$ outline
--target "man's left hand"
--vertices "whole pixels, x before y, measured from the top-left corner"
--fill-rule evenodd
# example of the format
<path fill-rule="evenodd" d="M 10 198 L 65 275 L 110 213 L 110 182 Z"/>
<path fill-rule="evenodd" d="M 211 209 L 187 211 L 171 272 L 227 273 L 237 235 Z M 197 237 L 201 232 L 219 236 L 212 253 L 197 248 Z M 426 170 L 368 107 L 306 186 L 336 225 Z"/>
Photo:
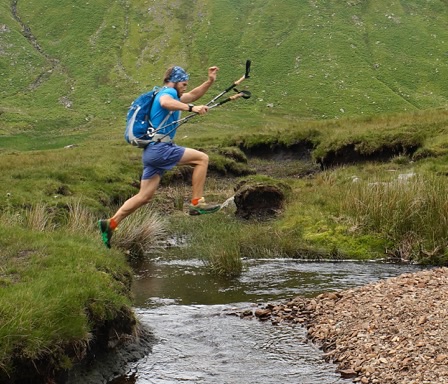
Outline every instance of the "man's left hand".
<path fill-rule="evenodd" d="M 213 82 L 215 81 L 217 76 L 217 71 L 218 73 L 219 69 L 217 66 L 213 66 L 208 69 L 208 76 L 209 80 Z"/>

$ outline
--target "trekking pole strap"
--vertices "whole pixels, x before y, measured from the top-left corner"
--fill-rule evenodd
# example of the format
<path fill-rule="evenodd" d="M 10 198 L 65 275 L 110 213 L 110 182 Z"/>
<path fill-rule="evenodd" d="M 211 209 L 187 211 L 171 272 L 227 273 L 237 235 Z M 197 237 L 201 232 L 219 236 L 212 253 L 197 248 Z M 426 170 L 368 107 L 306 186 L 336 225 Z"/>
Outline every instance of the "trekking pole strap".
<path fill-rule="evenodd" d="M 171 137 L 166 134 L 155 134 L 152 138 L 151 142 L 158 142 L 171 143 L 172 141 Z"/>

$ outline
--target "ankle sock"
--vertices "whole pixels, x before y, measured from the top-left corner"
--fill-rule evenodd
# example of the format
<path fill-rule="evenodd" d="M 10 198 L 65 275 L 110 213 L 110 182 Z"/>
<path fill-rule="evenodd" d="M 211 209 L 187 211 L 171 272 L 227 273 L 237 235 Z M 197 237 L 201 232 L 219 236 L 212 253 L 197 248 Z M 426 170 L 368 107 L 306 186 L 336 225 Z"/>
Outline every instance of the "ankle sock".
<path fill-rule="evenodd" d="M 118 225 L 119 224 L 115 221 L 116 220 L 112 218 L 111 220 L 110 218 L 109 225 L 112 230 L 115 230 Z"/>
<path fill-rule="evenodd" d="M 193 205 L 197 205 L 200 199 L 201 198 L 194 198 L 191 200 L 191 204 Z"/>

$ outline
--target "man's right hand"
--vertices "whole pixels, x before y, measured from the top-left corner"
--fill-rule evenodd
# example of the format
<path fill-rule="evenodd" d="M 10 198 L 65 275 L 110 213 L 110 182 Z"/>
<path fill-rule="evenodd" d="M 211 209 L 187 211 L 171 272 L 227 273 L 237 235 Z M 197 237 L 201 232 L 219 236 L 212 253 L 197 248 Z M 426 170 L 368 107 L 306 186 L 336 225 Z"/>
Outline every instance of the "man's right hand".
<path fill-rule="evenodd" d="M 207 113 L 209 108 L 207 105 L 197 105 L 192 108 L 192 112 L 196 113 L 200 115 L 203 115 Z"/>

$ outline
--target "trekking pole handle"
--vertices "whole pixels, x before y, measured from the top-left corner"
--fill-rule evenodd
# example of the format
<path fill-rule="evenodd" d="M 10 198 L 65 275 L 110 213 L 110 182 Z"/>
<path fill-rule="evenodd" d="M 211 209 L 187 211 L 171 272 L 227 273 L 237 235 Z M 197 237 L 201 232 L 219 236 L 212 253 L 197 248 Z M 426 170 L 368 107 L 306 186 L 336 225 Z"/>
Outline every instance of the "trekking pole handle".
<path fill-rule="evenodd" d="M 244 75 L 238 80 L 234 83 L 234 86 L 236 86 L 240 84 L 243 80 L 250 77 L 250 72 L 251 60 L 247 60 L 246 63 L 246 70 Z M 229 90 L 231 89 L 230 87 Z"/>
<path fill-rule="evenodd" d="M 237 86 L 245 79 L 250 77 L 250 72 L 251 60 L 247 60 L 246 63 L 246 70 L 244 75 L 223 91 L 206 104 L 207 106 L 212 105 L 215 101 L 226 93 L 233 89 L 233 88 Z"/>
<path fill-rule="evenodd" d="M 224 100 L 220 102 L 216 103 L 212 105 L 207 104 L 209 110 L 213 108 L 217 107 L 223 104 L 237 99 L 241 97 L 245 99 L 249 99 L 251 96 L 251 92 L 247 91 L 248 90 L 238 91 L 236 90 L 238 93 L 232 96 L 231 96 Z M 192 118 L 199 115 L 197 113 L 193 113 L 177 121 L 177 128 L 181 125 L 185 123 Z"/>
<path fill-rule="evenodd" d="M 246 63 L 246 69 L 245 73 L 239 80 L 234 83 L 234 86 L 238 85 L 245 79 L 246 79 L 250 77 L 250 72 L 251 60 L 247 60 Z"/>
<path fill-rule="evenodd" d="M 226 103 L 230 101 L 236 100 L 237 99 L 241 97 L 247 98 L 246 93 L 244 92 L 239 92 L 238 94 L 231 96 L 220 102 L 209 106 L 209 109 L 217 107 Z"/>
<path fill-rule="evenodd" d="M 246 63 L 246 67 L 245 78 L 249 78 L 250 76 L 250 72 L 251 60 L 247 60 Z"/>
<path fill-rule="evenodd" d="M 238 85 L 247 77 L 244 74 L 240 79 L 234 82 L 233 86 L 229 88 L 229 90 Z"/>
<path fill-rule="evenodd" d="M 222 93 L 213 99 L 215 100 L 224 94 L 228 92 L 233 89 L 233 88 L 237 86 L 246 78 L 244 74 L 240 79 L 236 81 L 222 92 Z"/>

